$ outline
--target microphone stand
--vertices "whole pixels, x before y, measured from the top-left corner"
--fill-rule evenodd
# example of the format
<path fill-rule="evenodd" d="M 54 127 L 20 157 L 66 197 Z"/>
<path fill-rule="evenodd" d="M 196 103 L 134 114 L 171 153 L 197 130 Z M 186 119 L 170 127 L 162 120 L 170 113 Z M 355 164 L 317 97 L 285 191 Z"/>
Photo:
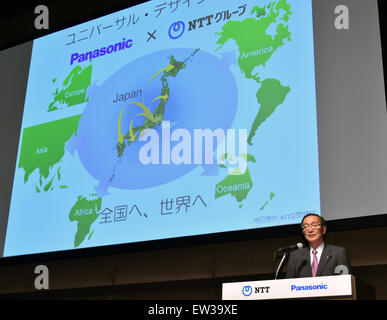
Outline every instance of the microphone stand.
<path fill-rule="evenodd" d="M 284 262 L 286 259 L 288 255 L 288 252 L 284 252 L 284 253 L 280 262 L 277 269 L 275 271 L 275 275 L 274 280 L 277 280 L 278 276 L 279 273 L 283 266 Z M 275 262 L 277 253 L 277 249 L 274 254 L 274 265 L 275 267 Z"/>

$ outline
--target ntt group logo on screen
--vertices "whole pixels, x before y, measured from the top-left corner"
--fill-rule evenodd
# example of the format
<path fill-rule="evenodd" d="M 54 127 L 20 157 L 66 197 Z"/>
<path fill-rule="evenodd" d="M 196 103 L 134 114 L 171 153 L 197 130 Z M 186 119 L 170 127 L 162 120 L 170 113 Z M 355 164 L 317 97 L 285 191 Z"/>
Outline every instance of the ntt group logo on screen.
<path fill-rule="evenodd" d="M 70 65 L 73 65 L 73 63 L 78 63 L 92 59 L 97 59 L 95 58 L 101 57 L 105 55 L 115 53 L 119 51 L 124 50 L 131 48 L 133 44 L 133 40 L 124 38 L 123 37 L 122 41 L 99 48 L 86 52 L 81 53 L 77 52 L 71 54 L 70 61 Z"/>

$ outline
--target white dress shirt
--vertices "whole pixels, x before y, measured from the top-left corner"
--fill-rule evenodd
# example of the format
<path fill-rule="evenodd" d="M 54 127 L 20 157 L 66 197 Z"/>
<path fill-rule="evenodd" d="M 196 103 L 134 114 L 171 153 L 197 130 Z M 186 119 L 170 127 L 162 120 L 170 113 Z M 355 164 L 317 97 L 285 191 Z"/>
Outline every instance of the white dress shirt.
<path fill-rule="evenodd" d="M 321 255 L 323 251 L 324 247 L 324 241 L 320 246 L 316 248 L 317 252 L 316 254 L 318 262 L 320 262 Z M 314 250 L 311 246 L 310 249 L 310 261 L 312 265 L 313 262 L 313 250 Z"/>

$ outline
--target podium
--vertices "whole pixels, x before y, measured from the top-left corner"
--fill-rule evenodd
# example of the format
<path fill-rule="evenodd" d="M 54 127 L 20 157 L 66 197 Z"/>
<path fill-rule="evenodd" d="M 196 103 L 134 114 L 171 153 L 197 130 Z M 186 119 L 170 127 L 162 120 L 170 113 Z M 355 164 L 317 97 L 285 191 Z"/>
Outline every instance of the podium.
<path fill-rule="evenodd" d="M 286 299 L 337 299 L 356 300 L 356 291 L 355 278 L 351 275 L 333 275 L 335 276 L 299 278 L 242 282 L 222 283 L 222 300 L 263 300 Z"/>

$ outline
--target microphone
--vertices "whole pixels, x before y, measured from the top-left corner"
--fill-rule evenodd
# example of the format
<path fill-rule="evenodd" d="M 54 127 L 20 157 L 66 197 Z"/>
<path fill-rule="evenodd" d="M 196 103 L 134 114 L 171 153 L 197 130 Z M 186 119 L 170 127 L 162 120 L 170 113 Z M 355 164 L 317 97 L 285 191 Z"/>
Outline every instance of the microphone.
<path fill-rule="evenodd" d="M 275 251 L 279 252 L 289 252 L 294 250 L 303 248 L 305 246 L 301 243 L 297 243 L 297 244 L 286 247 L 280 248 Z"/>
<path fill-rule="evenodd" d="M 275 265 L 275 264 L 277 253 L 282 252 L 284 253 L 278 267 L 275 272 L 275 276 L 274 279 L 276 280 L 282 267 L 285 262 L 285 261 L 288 256 L 288 252 L 298 249 L 300 249 L 304 247 L 302 243 L 297 243 L 297 244 L 286 247 L 280 248 L 274 251 L 274 267 Z"/>

